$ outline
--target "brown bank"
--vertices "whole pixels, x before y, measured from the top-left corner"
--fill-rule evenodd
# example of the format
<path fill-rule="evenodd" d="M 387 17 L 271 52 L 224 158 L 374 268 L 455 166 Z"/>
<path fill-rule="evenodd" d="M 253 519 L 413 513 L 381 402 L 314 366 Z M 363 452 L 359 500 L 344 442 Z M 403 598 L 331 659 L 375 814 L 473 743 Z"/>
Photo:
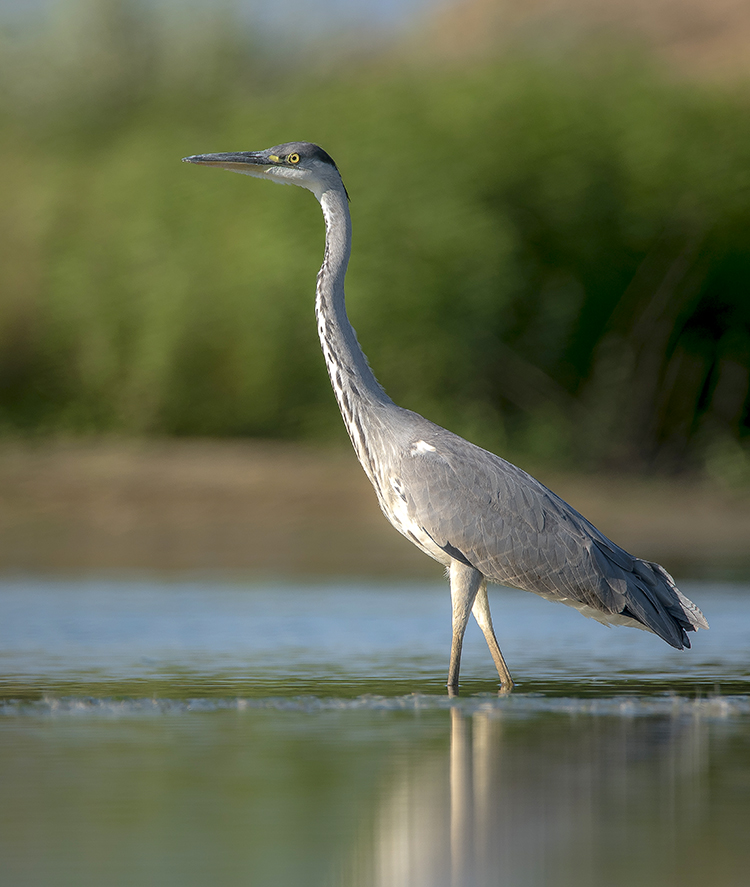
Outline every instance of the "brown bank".
<path fill-rule="evenodd" d="M 87 441 L 0 444 L 0 568 L 3 572 L 224 571 L 264 577 L 337 576 L 440 578 L 441 569 L 393 531 L 379 511 L 372 489 L 349 450 L 321 450 L 303 445 L 230 441 Z M 538 477 L 620 544 L 639 556 L 659 561 L 680 578 L 750 576 L 750 491 L 724 491 L 705 482 L 601 477 L 546 476 Z"/>

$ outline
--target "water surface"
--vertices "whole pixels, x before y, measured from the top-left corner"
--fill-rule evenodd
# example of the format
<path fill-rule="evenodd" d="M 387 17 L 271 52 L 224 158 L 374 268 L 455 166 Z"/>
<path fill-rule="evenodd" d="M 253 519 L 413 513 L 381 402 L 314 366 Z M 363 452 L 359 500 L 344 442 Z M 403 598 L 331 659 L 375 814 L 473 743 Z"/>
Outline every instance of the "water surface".
<path fill-rule="evenodd" d="M 448 700 L 444 687 L 450 636 L 450 606 L 445 585 L 247 585 L 198 580 L 189 582 L 7 581 L 0 585 L 0 842 L 4 883 L 16 885 L 390 885 L 722 885 L 747 884 L 750 800 L 750 587 L 685 585 L 684 591 L 704 609 L 712 628 L 693 635 L 694 649 L 680 653 L 646 632 L 604 628 L 561 606 L 518 592 L 497 589 L 490 595 L 498 637 L 518 685 L 512 697 L 498 698 L 496 675 L 480 631 L 472 625 L 465 644 L 461 698 Z"/>

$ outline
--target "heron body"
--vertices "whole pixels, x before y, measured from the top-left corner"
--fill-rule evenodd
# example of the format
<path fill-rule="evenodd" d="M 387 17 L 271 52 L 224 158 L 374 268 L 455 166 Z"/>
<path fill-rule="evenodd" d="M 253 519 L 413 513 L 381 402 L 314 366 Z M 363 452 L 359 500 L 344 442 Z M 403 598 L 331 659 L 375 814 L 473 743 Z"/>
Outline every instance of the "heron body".
<path fill-rule="evenodd" d="M 573 607 L 603 623 L 632 626 L 654 632 L 678 650 L 691 646 L 687 632 L 709 627 L 701 611 L 678 590 L 671 576 L 659 565 L 634 557 L 612 542 L 569 505 L 521 469 L 420 416 L 395 404 L 377 383 L 346 314 L 344 280 L 351 250 L 351 222 L 346 189 L 333 159 L 317 145 L 297 141 L 259 152 L 195 155 L 184 159 L 188 162 L 207 165 L 308 188 L 320 202 L 326 225 L 325 253 L 316 288 L 316 314 L 319 337 L 333 390 L 357 457 L 374 488 L 383 513 L 401 534 L 448 569 L 452 602 L 452 642 L 448 679 L 450 690 L 458 687 L 462 640 L 471 612 L 484 633 L 505 691 L 513 684 L 495 636 L 486 589 L 488 581 L 527 590 Z"/>

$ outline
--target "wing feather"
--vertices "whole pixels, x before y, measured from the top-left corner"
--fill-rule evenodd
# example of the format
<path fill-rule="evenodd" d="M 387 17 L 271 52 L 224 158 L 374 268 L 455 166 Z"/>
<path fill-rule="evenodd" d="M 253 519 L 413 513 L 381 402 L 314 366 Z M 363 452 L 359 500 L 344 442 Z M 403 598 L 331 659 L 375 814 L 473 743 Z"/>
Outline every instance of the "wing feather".
<path fill-rule="evenodd" d="M 422 428 L 419 435 L 433 446 L 433 450 L 405 457 L 401 465 L 401 477 L 408 491 L 414 519 L 444 552 L 466 561 L 494 582 L 536 592 L 605 617 L 626 617 L 655 632 L 678 649 L 690 645 L 685 632 L 707 624 L 699 610 L 678 592 L 670 575 L 659 566 L 634 557 L 607 538 L 574 509 L 521 469 L 434 425 L 429 438 Z"/>

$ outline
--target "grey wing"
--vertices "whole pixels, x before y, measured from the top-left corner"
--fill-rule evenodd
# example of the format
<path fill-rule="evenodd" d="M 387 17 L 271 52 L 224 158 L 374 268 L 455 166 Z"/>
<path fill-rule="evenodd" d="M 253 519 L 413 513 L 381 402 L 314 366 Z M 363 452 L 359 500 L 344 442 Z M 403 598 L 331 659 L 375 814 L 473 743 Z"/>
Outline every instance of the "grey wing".
<path fill-rule="evenodd" d="M 661 566 L 636 558 L 612 542 L 569 505 L 521 469 L 437 427 L 429 439 L 434 450 L 411 451 L 400 467 L 415 521 L 444 552 L 475 567 L 493 582 L 535 592 L 575 607 L 601 621 L 640 625 L 650 630 L 678 649 L 691 646 L 686 632 L 709 626 L 697 607 L 678 591 L 672 578 Z"/>

